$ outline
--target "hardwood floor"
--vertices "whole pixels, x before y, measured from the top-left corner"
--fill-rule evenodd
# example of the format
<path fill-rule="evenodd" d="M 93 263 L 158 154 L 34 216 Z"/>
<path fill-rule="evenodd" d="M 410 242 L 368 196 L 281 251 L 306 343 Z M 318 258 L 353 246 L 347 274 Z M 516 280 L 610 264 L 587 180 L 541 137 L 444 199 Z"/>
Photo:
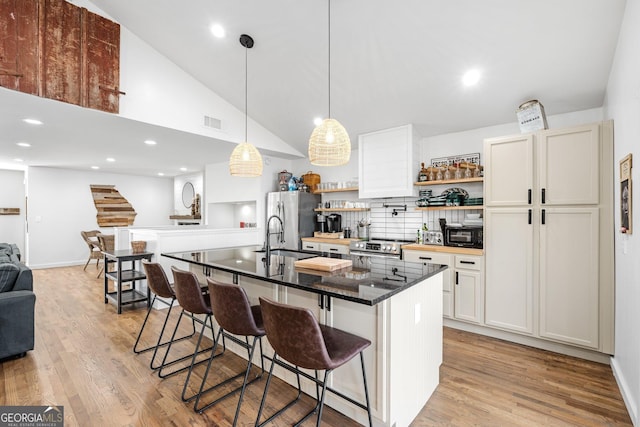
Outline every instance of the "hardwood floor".
<path fill-rule="evenodd" d="M 180 400 L 184 373 L 162 380 L 148 368 L 150 353 L 135 355 L 131 349 L 146 310 L 125 308 L 122 315 L 116 315 L 114 304 L 103 304 L 102 279 L 95 279 L 96 271 L 90 265 L 85 273 L 80 266 L 33 271 L 36 296 L 36 348 L 24 358 L 0 363 L 0 405 L 64 405 L 66 426 L 226 426 L 231 424 L 237 399 L 230 398 L 199 415 Z M 445 328 L 444 362 L 441 368 L 441 383 L 433 396 L 414 421 L 412 426 L 597 426 L 632 426 L 609 366 L 602 365 L 451 329 Z M 249 386 L 239 425 L 253 425 L 264 384 L 263 379 Z M 295 395 L 292 388 L 280 381 L 275 381 L 267 411 L 272 411 Z M 274 422 L 274 426 L 290 425 L 314 405 L 312 399 L 305 397 L 303 401 Z M 353 426 L 357 424 L 328 407 L 323 416 L 323 426 Z M 228 353 L 223 356 L 226 365 L 222 375 L 242 370 L 242 359 Z M 153 312 L 154 327 L 159 328 L 162 318 Z M 183 342 L 179 348 L 186 353 L 189 342 Z"/>

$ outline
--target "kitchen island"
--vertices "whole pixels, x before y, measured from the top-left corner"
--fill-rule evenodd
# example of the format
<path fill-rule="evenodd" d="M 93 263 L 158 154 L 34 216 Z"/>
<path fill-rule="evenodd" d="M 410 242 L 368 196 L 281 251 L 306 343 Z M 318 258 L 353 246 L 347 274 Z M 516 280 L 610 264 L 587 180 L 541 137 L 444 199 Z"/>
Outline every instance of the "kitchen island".
<path fill-rule="evenodd" d="M 317 253 L 273 250 L 268 258 L 258 245 L 198 251 L 162 253 L 179 267 L 192 269 L 202 281 L 207 277 L 230 283 L 237 283 L 245 289 L 252 304 L 256 304 L 261 296 L 284 303 L 309 308 L 321 323 L 356 334 L 371 340 L 372 344 L 364 353 L 372 412 L 375 426 L 408 426 L 427 401 L 439 383 L 439 367 L 442 362 L 442 273 L 447 267 L 439 265 L 409 262 L 398 259 L 331 254 L 333 258 L 352 260 L 352 267 L 330 272 L 296 268 L 295 260 L 322 255 Z M 332 374 L 329 386 L 359 401 L 365 401 L 358 359 L 353 360 Z M 325 403 L 363 424 L 367 424 L 365 411 L 329 393 Z M 293 385 L 296 376 L 280 368 L 274 373 Z M 303 389 L 311 395 L 315 395 L 315 388 L 311 382 L 304 382 Z M 265 353 L 270 355 L 273 351 L 265 340 Z"/>

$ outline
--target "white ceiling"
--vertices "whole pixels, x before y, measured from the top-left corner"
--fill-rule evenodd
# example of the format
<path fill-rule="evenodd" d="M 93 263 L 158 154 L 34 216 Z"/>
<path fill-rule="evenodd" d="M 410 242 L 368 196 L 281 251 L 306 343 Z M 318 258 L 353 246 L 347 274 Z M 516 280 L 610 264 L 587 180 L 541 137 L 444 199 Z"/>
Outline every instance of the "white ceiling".
<path fill-rule="evenodd" d="M 412 122 L 421 136 L 430 136 L 514 121 L 516 107 L 526 100 L 540 99 L 548 115 L 601 107 L 625 5 L 625 0 L 332 0 L 331 115 L 343 123 L 356 146 L 357 134 Z M 237 40 L 243 32 L 255 38 L 255 47 L 249 51 L 249 116 L 304 154 L 314 117 L 327 115 L 327 0 L 204 0 L 174 1 L 142 0 L 91 0 L 98 7 L 240 110 L 244 110 L 244 49 Z M 18 155 L 38 157 L 35 164 L 79 168 L 112 154 L 118 161 L 103 168 L 128 173 L 176 175 L 178 166 L 200 169 L 213 158 L 227 156 L 234 144 L 182 133 L 180 147 L 157 147 L 152 157 L 138 141 L 148 137 L 146 125 L 49 101 L 36 103 L 51 115 L 59 107 L 55 130 L 48 125 L 30 149 L 16 152 L 15 141 L 34 137 L 35 131 L 11 120 L 25 115 L 33 107 L 35 97 L 13 97 L 5 90 L 0 91 L 0 127 L 0 165 Z M 462 74 L 472 67 L 481 70 L 482 79 L 476 87 L 466 88 L 461 85 Z M 208 29 L 212 23 L 220 23 L 228 30 L 226 39 L 214 39 Z M 5 100 L 26 99 L 18 107 L 8 106 Z M 151 126 L 157 133 L 174 131 Z"/>

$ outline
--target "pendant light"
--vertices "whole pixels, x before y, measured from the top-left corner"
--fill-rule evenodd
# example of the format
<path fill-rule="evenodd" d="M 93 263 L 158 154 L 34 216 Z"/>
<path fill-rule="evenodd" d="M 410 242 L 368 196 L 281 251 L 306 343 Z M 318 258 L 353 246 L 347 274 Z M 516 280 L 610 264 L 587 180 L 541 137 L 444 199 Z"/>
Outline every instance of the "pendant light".
<path fill-rule="evenodd" d="M 314 165 L 323 166 L 336 166 L 343 165 L 349 162 L 351 151 L 351 145 L 348 133 L 344 127 L 336 120 L 331 117 L 331 28 L 331 9 L 330 5 L 331 1 L 328 0 L 328 118 L 324 119 L 322 123 L 315 128 L 312 133 L 309 141 L 308 152 L 310 163 Z"/>
<path fill-rule="evenodd" d="M 231 176 L 246 177 L 254 177 L 261 176 L 263 171 L 263 161 L 260 153 L 255 146 L 247 142 L 248 104 L 248 70 L 247 59 L 248 49 L 253 48 L 254 42 L 251 36 L 244 34 L 239 39 L 240 43 L 245 49 L 245 140 L 236 146 L 231 154 L 229 162 L 229 168 Z"/>

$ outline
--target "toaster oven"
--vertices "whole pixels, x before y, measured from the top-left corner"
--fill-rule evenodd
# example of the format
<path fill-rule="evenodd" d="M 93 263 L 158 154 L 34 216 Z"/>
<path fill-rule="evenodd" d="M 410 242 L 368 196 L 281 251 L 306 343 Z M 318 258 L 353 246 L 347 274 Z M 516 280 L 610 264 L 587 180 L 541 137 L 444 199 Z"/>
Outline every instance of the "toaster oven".
<path fill-rule="evenodd" d="M 474 248 L 483 248 L 483 227 L 464 226 L 462 227 L 446 227 L 444 234 L 444 244 L 447 246 Z"/>

